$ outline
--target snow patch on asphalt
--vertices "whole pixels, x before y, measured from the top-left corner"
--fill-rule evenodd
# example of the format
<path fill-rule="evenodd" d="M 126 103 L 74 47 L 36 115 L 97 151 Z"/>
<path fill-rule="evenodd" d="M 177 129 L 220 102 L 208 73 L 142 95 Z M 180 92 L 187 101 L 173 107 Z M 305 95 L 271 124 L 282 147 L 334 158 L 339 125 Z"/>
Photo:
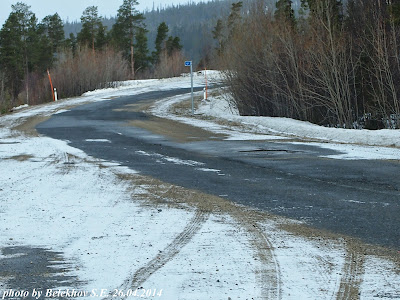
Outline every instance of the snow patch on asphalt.
<path fill-rule="evenodd" d="M 84 141 L 89 142 L 96 142 L 107 143 L 111 143 L 111 141 L 107 139 L 87 139 Z"/>
<path fill-rule="evenodd" d="M 321 156 L 335 159 L 354 160 L 368 159 L 371 160 L 400 160 L 400 148 L 384 147 L 373 146 L 363 145 L 346 144 L 326 143 L 299 143 L 295 142 L 292 144 L 303 144 L 315 146 L 327 149 L 335 150 L 343 153 L 341 154 Z"/>
<path fill-rule="evenodd" d="M 161 160 L 169 162 L 177 165 L 196 166 L 200 166 L 204 165 L 204 163 L 191 160 L 185 160 L 174 157 L 167 156 L 157 153 L 150 153 L 140 150 L 135 152 L 141 155 L 155 157 L 160 159 Z"/>
<path fill-rule="evenodd" d="M 59 110 L 53 114 L 59 114 L 71 111 L 66 109 L 62 109 L 60 110 Z"/>
<path fill-rule="evenodd" d="M 203 168 L 197 168 L 195 169 L 200 171 L 207 172 L 211 172 L 218 173 L 222 171 L 217 169 Z"/>

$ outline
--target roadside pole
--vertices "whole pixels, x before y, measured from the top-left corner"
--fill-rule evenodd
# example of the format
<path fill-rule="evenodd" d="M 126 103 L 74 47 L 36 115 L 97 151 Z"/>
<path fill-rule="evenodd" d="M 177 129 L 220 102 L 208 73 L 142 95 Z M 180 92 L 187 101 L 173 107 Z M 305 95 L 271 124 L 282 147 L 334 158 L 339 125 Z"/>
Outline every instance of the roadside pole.
<path fill-rule="evenodd" d="M 52 82 L 50 73 L 48 69 L 47 68 L 47 72 L 51 88 L 52 93 L 53 101 L 56 101 L 55 98 L 54 90 Z"/>
<path fill-rule="evenodd" d="M 194 114 L 194 103 L 193 86 L 193 72 L 192 61 L 185 61 L 185 66 L 190 66 L 191 82 L 191 103 L 192 117 Z"/>
<path fill-rule="evenodd" d="M 205 100 L 209 99 L 208 98 L 208 88 L 207 73 L 207 69 L 205 66 L 205 72 L 204 70 L 205 74 Z"/>

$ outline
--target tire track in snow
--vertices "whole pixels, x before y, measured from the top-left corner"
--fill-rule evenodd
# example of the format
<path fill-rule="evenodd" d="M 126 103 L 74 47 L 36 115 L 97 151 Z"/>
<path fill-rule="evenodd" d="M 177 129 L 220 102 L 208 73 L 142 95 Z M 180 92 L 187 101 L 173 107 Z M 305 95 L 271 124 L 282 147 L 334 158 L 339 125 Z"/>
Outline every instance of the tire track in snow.
<path fill-rule="evenodd" d="M 281 276 L 280 267 L 274 251 L 274 247 L 263 229 L 258 225 L 257 221 L 265 217 L 256 212 L 249 210 L 243 208 L 226 199 L 168 184 L 153 178 L 135 175 L 134 177 L 124 176 L 120 178 L 124 180 L 133 180 L 135 186 L 139 186 L 143 185 L 147 193 L 147 199 L 154 202 L 156 205 L 164 202 L 167 198 L 170 206 L 172 201 L 180 207 L 187 207 L 187 205 L 196 208 L 196 214 L 181 233 L 158 255 L 144 266 L 136 271 L 133 276 L 124 282 L 119 289 L 124 290 L 134 290 L 139 287 L 154 273 L 159 270 L 179 253 L 184 246 L 188 244 L 206 221 L 211 213 L 217 215 L 229 215 L 235 222 L 235 226 L 239 227 L 248 234 L 247 239 L 253 252 L 257 258 L 258 264 L 255 274 L 257 284 L 261 291 L 259 299 L 282 299 L 281 282 Z M 117 299 L 110 296 L 106 299 Z"/>
<path fill-rule="evenodd" d="M 247 216 L 246 212 L 235 211 L 233 214 L 240 226 L 244 227 L 251 236 L 250 241 L 261 263 L 260 263 L 256 272 L 256 276 L 261 292 L 261 299 L 281 299 L 281 288 L 280 267 L 274 252 L 272 243 L 268 238 L 263 230 L 259 228 L 255 222 L 251 217 Z M 235 207 L 237 211 L 239 209 Z"/>
<path fill-rule="evenodd" d="M 342 273 L 342 277 L 336 299 L 341 300 L 348 300 L 359 299 L 360 291 L 360 286 L 362 279 L 362 275 L 364 272 L 364 258 L 361 253 L 361 249 L 357 249 L 354 242 L 348 241 L 347 242 L 346 256 L 345 260 Z"/>
<path fill-rule="evenodd" d="M 192 219 L 186 226 L 182 232 L 174 239 L 172 243 L 167 246 L 158 256 L 154 258 L 148 263 L 144 266 L 135 272 L 135 273 L 130 284 L 130 288 L 133 289 L 139 288 L 152 274 L 164 266 L 165 264 L 176 256 L 186 244 L 188 244 L 190 241 L 201 228 L 202 226 L 207 220 L 209 216 L 209 213 L 199 210 L 197 210 L 195 215 Z"/>
<path fill-rule="evenodd" d="M 135 290 L 141 287 L 142 284 L 154 273 L 160 269 L 177 255 L 185 245 L 187 245 L 192 239 L 199 231 L 203 225 L 209 218 L 209 212 L 198 209 L 195 214 L 195 215 L 185 227 L 183 231 L 161 252 L 155 257 L 145 265 L 139 269 L 133 274 L 132 278 L 126 280 L 120 288 L 122 290 Z M 106 299 L 117 299 L 110 295 Z M 118 299 L 124 299 L 127 297 L 121 297 Z"/>

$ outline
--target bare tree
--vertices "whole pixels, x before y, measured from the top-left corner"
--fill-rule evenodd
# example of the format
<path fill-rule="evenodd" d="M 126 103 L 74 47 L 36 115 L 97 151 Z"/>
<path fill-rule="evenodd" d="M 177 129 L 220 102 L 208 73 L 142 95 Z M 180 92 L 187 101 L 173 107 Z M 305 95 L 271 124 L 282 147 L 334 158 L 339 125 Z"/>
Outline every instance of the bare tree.
<path fill-rule="evenodd" d="M 166 48 L 160 54 L 158 63 L 154 71 L 154 77 L 159 78 L 163 78 L 179 76 L 186 71 L 184 64 L 185 59 L 182 52 L 178 50 L 176 50 L 169 54 Z"/>
<path fill-rule="evenodd" d="M 385 126 L 399 128 L 400 123 L 400 119 L 396 117 L 393 124 L 390 119 L 390 115 L 400 116 L 400 101 L 399 97 L 400 89 L 397 83 L 400 79 L 399 42 L 399 29 L 395 24 L 392 16 L 388 15 L 388 10 L 387 3 L 382 3 L 378 0 L 377 3 L 371 3 L 369 11 L 370 22 L 366 22 L 368 31 L 364 38 L 364 45 L 371 62 L 367 67 L 371 87 L 372 105 L 367 108 L 378 117 L 376 118 L 385 120 Z"/>

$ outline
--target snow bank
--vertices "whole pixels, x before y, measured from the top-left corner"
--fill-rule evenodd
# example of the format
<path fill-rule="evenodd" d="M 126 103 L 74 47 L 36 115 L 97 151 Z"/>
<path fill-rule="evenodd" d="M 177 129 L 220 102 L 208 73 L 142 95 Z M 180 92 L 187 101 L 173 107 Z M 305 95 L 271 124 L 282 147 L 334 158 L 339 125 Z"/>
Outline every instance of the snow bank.
<path fill-rule="evenodd" d="M 291 137 L 295 137 L 339 143 L 345 143 L 375 146 L 385 146 L 400 147 L 400 130 L 390 130 L 386 129 L 374 131 L 368 130 L 353 130 L 337 128 L 329 128 L 302 121 L 287 118 L 240 116 L 236 108 L 232 107 L 228 102 L 226 97 L 215 97 L 209 98 L 210 102 L 203 102 L 197 112 L 207 115 L 251 126 L 253 131 L 259 133 L 271 133 L 280 134 Z"/>

